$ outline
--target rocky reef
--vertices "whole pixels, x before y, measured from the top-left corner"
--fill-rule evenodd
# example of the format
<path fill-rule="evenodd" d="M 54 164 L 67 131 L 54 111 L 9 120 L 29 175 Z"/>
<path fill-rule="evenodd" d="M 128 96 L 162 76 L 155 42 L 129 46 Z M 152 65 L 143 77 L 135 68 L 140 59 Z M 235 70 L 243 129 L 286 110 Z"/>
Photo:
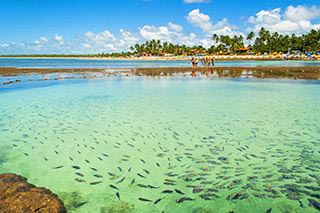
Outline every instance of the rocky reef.
<path fill-rule="evenodd" d="M 0 212 L 10 212 L 21 213 L 25 212 L 52 213 L 63 213 L 67 211 L 62 201 L 57 196 L 47 189 L 43 188 L 39 188 L 33 185 L 28 183 L 26 178 L 13 174 L 0 174 Z"/>

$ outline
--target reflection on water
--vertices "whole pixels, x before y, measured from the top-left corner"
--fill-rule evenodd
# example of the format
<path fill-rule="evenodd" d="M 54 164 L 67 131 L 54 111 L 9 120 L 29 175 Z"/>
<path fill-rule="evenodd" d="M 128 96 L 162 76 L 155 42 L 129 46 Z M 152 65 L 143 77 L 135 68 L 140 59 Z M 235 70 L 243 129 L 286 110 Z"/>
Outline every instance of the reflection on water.
<path fill-rule="evenodd" d="M 0 149 L 7 152 L 0 151 L 0 173 L 11 172 L 26 176 L 31 183 L 49 188 L 63 199 L 70 211 L 79 212 L 163 212 L 265 212 L 271 209 L 272 212 L 316 212 L 319 207 L 320 177 L 320 136 L 320 89 L 318 84 L 308 84 L 277 81 L 233 80 L 195 80 L 176 78 L 119 78 L 70 80 L 44 87 L 27 84 L 23 88 L 0 94 Z"/>
<path fill-rule="evenodd" d="M 189 60 L 170 60 L 166 61 L 160 60 L 150 60 L 146 61 L 140 60 L 99 60 L 95 59 L 91 60 L 75 59 L 50 59 L 44 58 L 40 59 L 12 58 L 0 58 L 0 67 L 4 67 L 41 68 L 124 68 L 163 67 L 191 67 L 191 64 Z M 216 61 L 214 66 L 320 66 L 320 61 L 287 61 L 283 60 L 275 61 L 266 61 L 242 60 L 238 61 Z"/>

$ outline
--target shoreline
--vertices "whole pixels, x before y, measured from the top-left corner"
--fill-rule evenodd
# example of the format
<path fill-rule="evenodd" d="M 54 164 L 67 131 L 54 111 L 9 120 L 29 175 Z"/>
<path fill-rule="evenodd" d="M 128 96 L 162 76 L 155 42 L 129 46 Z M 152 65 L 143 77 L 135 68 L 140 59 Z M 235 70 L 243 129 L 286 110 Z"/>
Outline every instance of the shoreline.
<path fill-rule="evenodd" d="M 194 74 L 198 76 L 225 78 L 226 77 L 236 78 L 246 76 L 260 78 L 282 78 L 297 79 L 316 80 L 320 80 L 320 66 L 291 67 L 287 67 L 281 66 L 283 67 L 199 67 L 195 68 L 189 67 L 178 67 L 156 68 L 61 68 L 20 68 L 0 67 L 0 77 L 11 77 L 36 74 L 40 75 L 53 74 L 102 74 L 106 76 L 118 75 L 121 76 L 161 76 L 188 75 Z"/>
<path fill-rule="evenodd" d="M 0 59 L 57 59 L 88 60 L 96 60 L 113 61 L 111 60 L 118 61 L 190 61 L 193 56 L 172 56 L 168 57 L 164 56 L 152 56 L 132 57 L 126 57 L 128 58 L 122 57 L 84 57 L 78 56 L 80 57 L 72 56 L 68 57 L 68 56 L 59 57 L 41 56 L 0 56 Z M 239 60 L 239 61 L 243 60 L 254 61 L 308 61 L 302 58 L 294 58 L 288 59 L 283 56 L 275 55 L 209 55 L 205 56 L 197 56 L 200 57 L 214 57 L 216 61 L 235 61 Z"/>

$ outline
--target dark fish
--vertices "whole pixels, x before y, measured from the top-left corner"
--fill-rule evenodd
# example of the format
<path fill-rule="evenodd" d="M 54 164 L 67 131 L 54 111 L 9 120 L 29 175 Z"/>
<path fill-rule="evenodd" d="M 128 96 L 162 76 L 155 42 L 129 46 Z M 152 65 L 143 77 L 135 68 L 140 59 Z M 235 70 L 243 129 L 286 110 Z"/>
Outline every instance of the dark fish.
<path fill-rule="evenodd" d="M 153 201 L 146 198 L 138 198 L 138 200 L 145 202 L 151 202 Z"/>
<path fill-rule="evenodd" d="M 177 203 L 181 203 L 187 201 L 194 201 L 194 199 L 187 197 L 183 197 L 176 200 Z"/>
<path fill-rule="evenodd" d="M 314 208 L 318 210 L 320 210 L 320 203 L 313 199 L 308 199 L 309 203 L 309 206 Z"/>
<path fill-rule="evenodd" d="M 143 159 L 140 159 L 141 162 L 146 163 Z"/>
<path fill-rule="evenodd" d="M 97 169 L 92 167 L 90 167 L 91 170 L 96 171 L 97 171 Z"/>
<path fill-rule="evenodd" d="M 164 190 L 160 193 L 167 193 L 165 194 L 172 193 L 174 192 L 171 190 Z"/>
<path fill-rule="evenodd" d="M 90 185 L 96 185 L 102 183 L 102 181 L 94 181 L 96 182 L 91 182 Z"/>
<path fill-rule="evenodd" d="M 111 184 L 109 186 L 114 189 L 119 190 L 119 188 Z"/>
<path fill-rule="evenodd" d="M 164 182 L 165 185 L 169 185 L 173 186 L 177 184 L 170 182 Z"/>
<path fill-rule="evenodd" d="M 58 167 L 53 167 L 53 169 L 59 169 L 64 167 L 62 166 L 56 166 Z"/>
<path fill-rule="evenodd" d="M 176 193 L 183 195 L 184 195 L 184 193 L 178 189 L 174 189 Z"/>
<path fill-rule="evenodd" d="M 271 213 L 272 212 L 272 208 L 268 208 L 270 209 L 266 210 L 266 213 Z"/>
<path fill-rule="evenodd" d="M 84 180 L 79 178 L 75 178 L 74 180 L 81 183 L 82 182 L 87 182 Z"/>
<path fill-rule="evenodd" d="M 109 177 L 110 176 L 114 176 L 112 177 L 117 176 L 116 174 L 109 172 L 108 172 Z"/>
<path fill-rule="evenodd" d="M 81 202 L 74 205 L 73 206 L 74 208 L 78 208 L 86 204 L 88 202 L 84 201 L 86 202 Z"/>
<path fill-rule="evenodd" d="M 75 172 L 75 174 L 81 177 L 85 176 L 82 174 L 83 173 Z"/>
<path fill-rule="evenodd" d="M 122 167 L 118 167 L 119 171 L 122 172 L 124 171 L 120 168 Z"/>
<path fill-rule="evenodd" d="M 155 164 L 159 167 L 160 167 L 160 164 L 158 163 Z"/>
<path fill-rule="evenodd" d="M 120 196 L 119 192 L 116 192 L 116 196 L 120 201 Z"/>
<path fill-rule="evenodd" d="M 103 176 L 98 174 L 96 174 L 92 175 L 98 178 L 103 178 Z"/>
<path fill-rule="evenodd" d="M 139 173 L 136 174 L 142 178 L 147 178 Z"/>
<path fill-rule="evenodd" d="M 79 170 L 81 168 L 78 166 L 70 166 L 73 168 Z"/>
<path fill-rule="evenodd" d="M 160 187 L 151 186 L 153 185 L 148 185 L 148 188 L 155 189 L 159 188 Z"/>
<path fill-rule="evenodd" d="M 150 172 L 148 170 L 144 169 L 143 170 L 147 173 L 145 174 L 150 174 Z"/>
<path fill-rule="evenodd" d="M 304 207 L 303 203 L 299 200 L 299 205 L 301 208 L 305 208 Z"/>
<path fill-rule="evenodd" d="M 128 172 L 130 172 L 132 168 L 131 166 L 128 170 Z"/>
<path fill-rule="evenodd" d="M 155 202 L 154 200 L 154 204 L 158 204 L 162 199 L 161 197 L 159 200 L 158 198 Z"/>
<path fill-rule="evenodd" d="M 118 184 L 122 182 L 127 178 L 125 177 L 123 177 L 123 178 L 116 182 Z"/>
<path fill-rule="evenodd" d="M 148 188 L 148 186 L 143 184 L 138 184 L 136 185 L 142 188 Z"/>
<path fill-rule="evenodd" d="M 135 178 L 133 178 L 132 182 L 131 180 L 131 185 L 133 185 L 135 181 Z"/>

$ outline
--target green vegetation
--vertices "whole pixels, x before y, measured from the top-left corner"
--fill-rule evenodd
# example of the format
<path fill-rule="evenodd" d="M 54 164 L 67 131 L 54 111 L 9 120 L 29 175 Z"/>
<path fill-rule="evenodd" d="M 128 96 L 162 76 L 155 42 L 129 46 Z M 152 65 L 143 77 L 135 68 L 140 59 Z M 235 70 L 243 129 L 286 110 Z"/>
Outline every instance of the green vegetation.
<path fill-rule="evenodd" d="M 275 53 L 286 53 L 292 51 L 306 52 L 309 51 L 314 53 L 320 51 L 320 30 L 312 30 L 307 34 L 299 36 L 294 34 L 290 35 L 283 35 L 276 32 L 272 33 L 262 27 L 258 33 L 251 32 L 245 37 L 241 35 L 231 37 L 227 35 L 219 35 L 215 34 L 211 37 L 216 45 L 214 45 L 207 49 L 202 46 L 190 46 L 175 44 L 164 42 L 163 43 L 159 40 L 153 40 L 131 46 L 129 52 L 113 53 L 86 54 L 74 55 L 61 55 L 57 54 L 49 55 L 7 55 L 4 57 L 93 57 L 97 58 L 108 57 L 120 57 L 143 56 L 169 56 L 173 55 L 178 56 L 185 55 L 204 54 L 262 54 L 267 53 L 271 54 Z M 245 39 L 247 42 L 248 46 L 245 46 Z"/>

